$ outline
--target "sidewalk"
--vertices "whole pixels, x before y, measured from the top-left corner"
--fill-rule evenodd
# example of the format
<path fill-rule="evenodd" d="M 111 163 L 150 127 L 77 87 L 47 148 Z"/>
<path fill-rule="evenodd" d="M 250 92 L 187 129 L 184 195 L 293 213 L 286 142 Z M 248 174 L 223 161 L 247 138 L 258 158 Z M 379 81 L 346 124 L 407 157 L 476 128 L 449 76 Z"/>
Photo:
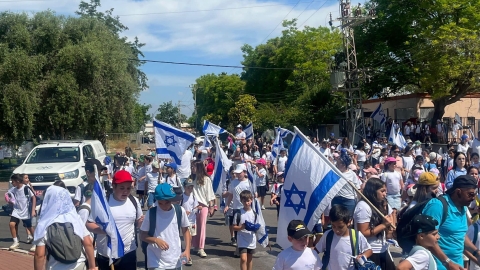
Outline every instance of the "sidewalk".
<path fill-rule="evenodd" d="M 7 191 L 8 189 L 8 182 L 0 182 L 0 191 Z"/>
<path fill-rule="evenodd" d="M 32 269 L 34 268 L 33 257 L 32 255 L 22 254 L 24 253 L 10 251 L 2 249 L 0 249 L 0 263 L 0 270 L 15 270 Z"/>

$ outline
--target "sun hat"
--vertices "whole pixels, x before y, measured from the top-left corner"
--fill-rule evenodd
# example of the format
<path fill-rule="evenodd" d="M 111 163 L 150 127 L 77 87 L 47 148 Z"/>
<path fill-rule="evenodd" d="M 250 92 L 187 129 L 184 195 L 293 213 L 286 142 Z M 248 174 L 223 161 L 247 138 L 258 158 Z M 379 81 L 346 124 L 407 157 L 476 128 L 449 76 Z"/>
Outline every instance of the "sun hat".
<path fill-rule="evenodd" d="M 246 164 L 237 164 L 235 168 L 234 173 L 240 173 L 247 170 L 246 166 L 244 165 Z"/>
<path fill-rule="evenodd" d="M 157 185 L 155 189 L 154 196 L 156 200 L 162 200 L 175 201 L 177 195 L 171 185 L 167 183 L 162 183 L 158 185 Z"/>
<path fill-rule="evenodd" d="M 438 183 L 437 178 L 437 176 L 431 172 L 424 172 L 419 176 L 417 185 L 434 185 Z"/>
<path fill-rule="evenodd" d="M 168 163 L 164 165 L 164 167 L 168 167 L 174 169 L 172 170 L 177 171 L 177 164 L 172 162 L 173 163 Z"/>
<path fill-rule="evenodd" d="M 385 166 L 386 165 L 390 163 L 396 163 L 396 159 L 392 157 L 387 157 L 384 162 Z"/>
<path fill-rule="evenodd" d="M 256 163 L 261 165 L 266 166 L 266 160 L 262 158 L 260 158 L 260 159 L 256 161 Z"/>
<path fill-rule="evenodd" d="M 436 154 L 438 153 L 432 152 L 429 154 L 429 159 L 432 160 L 436 160 L 438 155 Z"/>

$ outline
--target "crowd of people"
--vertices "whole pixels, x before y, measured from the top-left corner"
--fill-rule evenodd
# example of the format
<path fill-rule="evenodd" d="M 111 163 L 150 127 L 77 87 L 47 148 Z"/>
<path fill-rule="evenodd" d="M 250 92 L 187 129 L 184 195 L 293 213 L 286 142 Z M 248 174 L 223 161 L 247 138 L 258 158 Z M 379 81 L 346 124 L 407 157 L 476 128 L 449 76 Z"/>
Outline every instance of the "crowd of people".
<path fill-rule="evenodd" d="M 282 207 L 282 190 L 288 157 L 287 145 L 274 149 L 273 141 L 248 140 L 239 125 L 236 134 L 228 138 L 229 142 L 223 149 L 233 164 L 221 194 L 216 195 L 212 185 L 216 149 L 204 146 L 202 142 L 193 145 L 182 155 L 181 164 L 156 158 L 155 151 L 135 156 L 130 150 L 102 160 L 88 160 L 85 165 L 86 180 L 78 186 L 73 198 L 60 180 L 48 188 L 42 198 L 36 197 L 27 175 L 11 175 L 12 187 L 6 194 L 6 200 L 14 207 L 9 225 L 13 240 L 10 250 L 19 248 L 18 225 L 21 220 L 28 236 L 28 243 L 33 243 L 35 269 L 110 269 L 111 262 L 117 270 L 136 269 L 138 259 L 136 250 L 140 247 L 145 255 L 145 269 L 182 269 L 183 265 L 193 265 L 191 249 L 202 259 L 209 255 L 205 252 L 207 219 L 217 212 L 224 214 L 231 245 L 237 247 L 233 255 L 240 258 L 240 269 L 255 269 L 253 255 L 257 246 L 258 216 L 251 204 L 257 199 L 262 209 L 268 204 L 276 207 L 277 215 Z M 407 145 L 401 148 L 387 142 L 386 137 L 366 138 L 353 146 L 347 138 L 337 139 L 332 133 L 329 139 L 310 138 L 313 146 L 332 163 L 351 184 L 346 184 L 335 197 L 314 228 L 310 229 L 300 220 L 292 220 L 288 226 L 288 236 L 291 246 L 278 255 L 273 269 L 397 269 L 480 269 L 480 244 L 478 240 L 478 186 L 480 141 L 463 137 L 459 144 L 448 145 L 443 154 L 434 152 L 432 145 L 407 139 Z M 105 225 L 91 217 L 91 203 L 97 177 L 102 184 L 102 190 L 116 224 L 124 248 L 122 257 L 114 258 L 108 255 L 109 238 L 105 233 Z M 396 266 L 389 251 L 389 246 L 398 243 L 394 239 L 398 240 L 406 258 Z M 247 171 L 253 172 L 254 184 L 249 181 Z M 64 244 L 70 245 L 70 253 L 59 247 Z M 34 211 L 41 200 L 40 211 Z M 278 224 L 265 224 L 274 228 Z"/>

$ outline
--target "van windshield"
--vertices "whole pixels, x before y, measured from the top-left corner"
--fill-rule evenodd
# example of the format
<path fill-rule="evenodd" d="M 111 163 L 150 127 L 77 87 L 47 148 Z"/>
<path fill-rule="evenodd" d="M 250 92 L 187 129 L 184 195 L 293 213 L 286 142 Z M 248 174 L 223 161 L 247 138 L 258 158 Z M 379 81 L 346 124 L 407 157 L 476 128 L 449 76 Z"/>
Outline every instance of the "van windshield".
<path fill-rule="evenodd" d="M 32 151 L 25 164 L 45 163 L 49 163 L 72 162 L 76 162 L 80 161 L 80 154 L 79 147 L 53 147 L 49 148 L 37 148 Z"/>

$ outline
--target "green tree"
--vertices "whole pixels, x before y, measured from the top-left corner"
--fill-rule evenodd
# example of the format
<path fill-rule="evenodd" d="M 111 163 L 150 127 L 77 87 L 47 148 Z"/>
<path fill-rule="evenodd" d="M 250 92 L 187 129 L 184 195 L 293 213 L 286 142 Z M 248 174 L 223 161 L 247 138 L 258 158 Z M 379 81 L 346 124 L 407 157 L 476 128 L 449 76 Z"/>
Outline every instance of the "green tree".
<path fill-rule="evenodd" d="M 245 84 L 236 73 L 229 75 L 225 73 L 218 74 L 207 74 L 199 77 L 196 81 L 198 87 L 196 93 L 192 91 L 194 98 L 196 97 L 197 115 L 198 124 L 197 122 L 197 126 L 200 130 L 203 126 L 203 120 L 208 120 L 215 123 L 221 122 L 223 126 L 230 126 L 228 114 L 231 108 L 235 106 L 235 103 L 243 93 Z"/>
<path fill-rule="evenodd" d="M 418 1 L 410 0 L 375 0 L 371 2 L 376 6 L 377 18 L 357 27 L 355 34 L 359 63 L 365 68 L 368 78 L 364 88 L 369 96 L 386 96 L 408 89 L 414 92 L 427 93 L 432 96 L 435 109 L 433 119 L 440 119 L 444 114 L 446 106 L 456 102 L 468 93 L 479 91 L 479 85 L 480 43 L 479 45 L 480 2 L 463 0 Z"/>
<path fill-rule="evenodd" d="M 144 126 L 147 122 L 151 121 L 151 117 L 148 113 L 152 106 L 149 104 L 141 104 L 137 102 L 135 105 L 133 117 L 135 122 L 134 127 L 139 131 L 140 131 L 142 126 Z"/>
<path fill-rule="evenodd" d="M 303 30 L 298 30 L 296 26 L 296 20 L 283 22 L 285 29 L 280 37 L 271 39 L 255 48 L 249 45 L 245 45 L 241 48 L 244 55 L 243 65 L 259 67 L 280 68 L 276 70 L 268 69 L 246 69 L 242 74 L 242 78 L 246 83 L 245 92 L 256 97 L 259 103 L 288 104 L 287 112 L 292 115 L 292 122 L 285 126 L 297 125 L 311 127 L 319 123 L 325 123 L 332 120 L 342 108 L 343 101 L 331 95 L 331 91 L 329 69 L 332 57 L 342 48 L 342 41 L 338 31 L 332 31 L 324 27 L 307 27 Z M 270 111 L 266 105 L 263 113 Z"/>
<path fill-rule="evenodd" d="M 251 95 L 246 94 L 244 95 L 240 95 L 238 99 L 235 103 L 234 107 L 230 108 L 228 115 L 229 122 L 228 127 L 230 130 L 234 130 L 237 125 L 241 124 L 245 126 L 251 122 L 255 125 L 257 121 L 256 120 L 256 110 L 255 106 L 257 105 L 257 100 Z"/>
<path fill-rule="evenodd" d="M 172 101 L 168 101 L 170 102 L 165 102 L 159 106 L 158 111 L 157 109 L 158 114 L 154 117 L 158 120 L 170 124 L 174 126 L 180 126 L 180 124 L 186 121 L 187 117 L 183 114 L 181 114 L 180 109 L 179 107 L 173 105 Z"/>
<path fill-rule="evenodd" d="M 7 12 L 0 13 L 0 93 L 2 97 L 0 101 L 0 135 L 11 142 L 19 142 L 29 137 L 41 135 L 45 138 L 62 139 L 70 137 L 91 138 L 102 138 L 106 132 L 134 132 L 138 131 L 132 116 L 138 95 L 146 86 L 138 69 L 138 62 L 133 63 L 128 59 L 138 59 L 138 52 L 132 51 L 132 45 L 112 31 L 101 19 L 84 16 L 78 18 L 58 16 L 49 10 L 32 15 L 24 13 L 18 14 Z"/>

